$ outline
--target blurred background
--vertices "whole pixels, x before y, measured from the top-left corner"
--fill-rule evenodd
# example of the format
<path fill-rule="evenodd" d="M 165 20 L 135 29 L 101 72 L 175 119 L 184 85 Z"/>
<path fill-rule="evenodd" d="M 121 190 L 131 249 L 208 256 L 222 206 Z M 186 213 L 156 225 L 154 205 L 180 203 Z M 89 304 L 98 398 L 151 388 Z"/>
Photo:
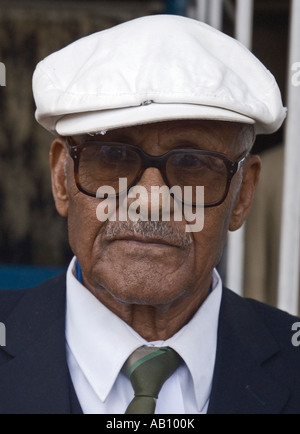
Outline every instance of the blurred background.
<path fill-rule="evenodd" d="M 46 56 L 79 38 L 137 17 L 151 14 L 170 13 L 194 17 L 197 9 L 196 0 L 93 0 L 30 0 L 0 0 L 0 61 L 6 65 L 6 86 L 0 88 L 0 289 L 31 286 L 66 268 L 72 256 L 68 246 L 66 221 L 57 215 L 51 195 L 50 178 L 48 166 L 48 153 L 52 137 L 37 124 L 34 117 L 35 108 L 31 88 L 31 80 L 36 64 Z M 274 73 L 286 101 L 287 68 L 290 9 L 292 3 L 288 0 L 254 0 L 253 52 Z M 274 150 L 282 147 L 283 137 L 283 129 L 277 135 L 259 138 L 254 150 L 263 156 Z M 224 0 L 223 5 L 222 29 L 226 33 L 234 37 L 234 0 Z M 275 304 L 277 297 L 273 294 L 261 294 L 257 291 L 256 297 Z M 253 287 L 253 279 L 247 279 L 247 274 L 256 277 L 255 264 L 254 271 L 246 268 L 245 287 Z M 249 262 L 251 253 L 246 253 L 246 261 Z"/>

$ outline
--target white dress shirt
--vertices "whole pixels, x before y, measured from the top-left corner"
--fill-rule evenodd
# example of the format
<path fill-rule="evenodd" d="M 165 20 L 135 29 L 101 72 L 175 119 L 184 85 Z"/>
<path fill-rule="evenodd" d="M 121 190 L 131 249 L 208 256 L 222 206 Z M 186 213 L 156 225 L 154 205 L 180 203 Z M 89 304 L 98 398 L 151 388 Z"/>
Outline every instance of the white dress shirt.
<path fill-rule="evenodd" d="M 122 320 L 103 305 L 76 279 L 76 258 L 73 258 L 67 273 L 66 343 L 68 364 L 74 387 L 84 414 L 124 414 L 134 395 L 130 381 L 121 371 L 124 364 L 129 356 L 140 346 L 147 345 L 172 348 L 181 356 L 185 363 L 181 365 L 172 377 L 166 381 L 159 395 L 156 408 L 156 414 L 203 414 L 207 413 L 212 385 L 216 354 L 219 314 L 222 295 L 222 284 L 220 276 L 214 271 L 213 291 L 197 312 L 190 322 L 171 338 L 165 341 L 153 342 L 147 342 Z"/>

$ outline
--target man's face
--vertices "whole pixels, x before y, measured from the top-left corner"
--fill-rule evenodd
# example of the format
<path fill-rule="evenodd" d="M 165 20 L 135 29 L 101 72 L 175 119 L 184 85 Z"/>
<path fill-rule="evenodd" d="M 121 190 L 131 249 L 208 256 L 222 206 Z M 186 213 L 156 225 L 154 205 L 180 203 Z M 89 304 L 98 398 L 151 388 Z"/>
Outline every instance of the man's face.
<path fill-rule="evenodd" d="M 157 306 L 168 305 L 192 297 L 197 305 L 206 298 L 212 279 L 212 270 L 219 262 L 229 229 L 234 230 L 241 226 L 248 212 L 257 180 L 260 166 L 257 157 L 249 157 L 243 169 L 234 176 L 228 196 L 224 203 L 216 207 L 205 209 L 204 229 L 200 232 L 186 233 L 186 220 L 175 221 L 167 222 L 100 222 L 96 216 L 96 210 L 100 200 L 79 192 L 75 184 L 73 162 L 66 150 L 63 139 L 53 142 L 51 162 L 54 194 L 58 211 L 64 216 L 68 216 L 70 246 L 81 264 L 85 285 L 99 298 L 110 304 L 115 303 Z M 233 160 L 238 160 L 251 144 L 245 138 L 244 130 L 241 125 L 222 122 L 202 121 L 172 121 L 120 129 L 108 132 L 103 136 L 99 136 L 90 140 L 120 142 L 133 145 L 154 156 L 160 156 L 173 149 L 185 147 L 222 153 Z M 146 199 L 150 210 L 151 187 L 165 185 L 159 169 L 149 168 L 143 174 L 139 182 L 149 193 Z"/>

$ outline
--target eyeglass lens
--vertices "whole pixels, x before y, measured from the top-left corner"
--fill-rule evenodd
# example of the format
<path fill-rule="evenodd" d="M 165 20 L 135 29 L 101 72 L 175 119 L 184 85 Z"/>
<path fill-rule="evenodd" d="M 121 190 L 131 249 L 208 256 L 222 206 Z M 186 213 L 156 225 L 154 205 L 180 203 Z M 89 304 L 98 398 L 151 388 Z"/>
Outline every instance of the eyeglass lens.
<path fill-rule="evenodd" d="M 119 178 L 127 178 L 128 187 L 133 186 L 141 171 L 143 163 L 142 156 L 131 147 L 124 145 L 113 145 L 107 144 L 87 145 L 81 152 L 78 171 L 78 177 L 81 187 L 91 193 L 96 193 L 99 187 L 104 185 L 108 185 L 114 188 L 117 194 L 123 193 L 119 191 Z M 196 186 L 204 187 L 204 195 L 205 205 L 215 203 L 221 200 L 225 196 L 228 180 L 228 172 L 226 164 L 221 158 L 211 155 L 201 154 L 201 151 L 186 150 L 181 150 L 169 154 L 165 166 L 165 176 L 169 188 L 179 185 L 184 195 L 184 187 L 192 187 L 192 203 L 197 204 Z"/>

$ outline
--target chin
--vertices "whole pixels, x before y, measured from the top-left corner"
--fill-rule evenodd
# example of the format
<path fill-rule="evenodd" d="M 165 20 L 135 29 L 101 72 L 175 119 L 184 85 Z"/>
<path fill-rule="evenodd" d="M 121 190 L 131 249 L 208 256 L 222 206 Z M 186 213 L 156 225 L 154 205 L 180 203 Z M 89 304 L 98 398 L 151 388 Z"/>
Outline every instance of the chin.
<path fill-rule="evenodd" d="M 174 289 L 169 292 L 165 290 L 153 288 L 142 288 L 144 289 L 136 288 L 135 290 L 131 287 L 127 289 L 123 286 L 121 291 L 114 288 L 109 289 L 108 291 L 113 298 L 117 301 L 122 304 L 129 305 L 152 306 L 158 306 L 169 305 L 175 302 L 180 299 L 185 297 L 182 291 L 174 292 Z"/>
<path fill-rule="evenodd" d="M 93 276 L 90 282 L 96 296 L 104 300 L 109 298 L 122 304 L 133 305 L 155 306 L 160 305 L 168 305 L 187 296 L 192 286 L 190 279 L 190 272 L 186 273 L 179 272 L 178 268 L 174 267 L 166 274 L 166 267 L 162 263 L 158 266 L 154 267 L 150 262 L 139 264 L 130 262 L 129 267 L 127 261 L 124 261 L 122 265 L 119 261 L 114 267 L 108 267 L 103 264 L 94 268 Z"/>

